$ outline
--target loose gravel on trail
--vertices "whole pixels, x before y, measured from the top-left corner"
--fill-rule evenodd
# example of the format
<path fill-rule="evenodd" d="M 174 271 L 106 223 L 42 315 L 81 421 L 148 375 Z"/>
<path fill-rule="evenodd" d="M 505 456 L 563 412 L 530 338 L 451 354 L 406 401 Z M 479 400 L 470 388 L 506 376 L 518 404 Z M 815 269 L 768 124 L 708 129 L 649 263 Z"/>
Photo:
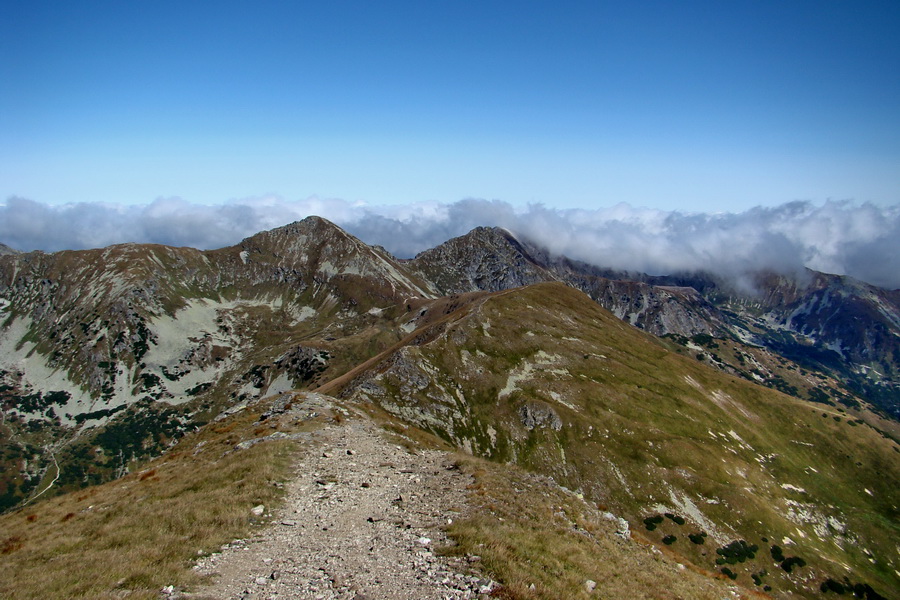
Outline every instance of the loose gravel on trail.
<path fill-rule="evenodd" d="M 342 599 L 464 599 L 485 597 L 495 584 L 472 574 L 468 562 L 478 557 L 450 558 L 439 556 L 435 550 L 448 542 L 441 528 L 466 511 L 466 486 L 472 481 L 453 466 L 452 457 L 443 451 L 411 451 L 388 440 L 383 431 L 361 414 L 327 425 L 313 436 L 295 469 L 295 478 L 286 484 L 286 503 L 272 516 L 272 524 L 251 539 L 234 541 L 221 551 L 197 562 L 196 572 L 213 576 L 213 584 L 188 597 L 230 600 Z"/>

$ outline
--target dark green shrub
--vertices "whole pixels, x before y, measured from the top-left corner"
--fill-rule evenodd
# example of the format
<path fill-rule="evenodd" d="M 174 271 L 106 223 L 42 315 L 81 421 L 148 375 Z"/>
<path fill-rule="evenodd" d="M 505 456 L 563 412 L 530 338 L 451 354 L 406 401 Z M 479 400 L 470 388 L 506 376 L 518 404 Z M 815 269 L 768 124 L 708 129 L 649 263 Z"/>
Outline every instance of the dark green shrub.
<path fill-rule="evenodd" d="M 806 564 L 805 560 L 799 557 L 791 556 L 782 561 L 780 565 L 782 569 L 788 573 L 791 573 L 794 567 L 804 567 Z"/>
<path fill-rule="evenodd" d="M 772 545 L 770 551 L 772 557 L 775 562 L 781 562 L 785 560 L 782 548 L 777 545 Z"/>
<path fill-rule="evenodd" d="M 748 545 L 745 540 L 737 540 L 723 547 L 717 549 L 716 553 L 723 557 L 728 564 L 736 564 L 738 561 L 742 563 L 749 559 L 755 558 L 755 554 L 758 550 L 758 546 L 754 545 Z"/>
<path fill-rule="evenodd" d="M 665 513 L 665 516 L 674 522 L 679 525 L 684 525 L 686 521 L 683 517 L 670 513 Z"/>
<path fill-rule="evenodd" d="M 655 530 L 657 525 L 663 522 L 663 517 L 659 515 L 656 515 L 651 517 L 645 518 L 643 521 L 648 531 L 652 531 Z"/>
<path fill-rule="evenodd" d="M 669 545 L 673 544 L 677 539 L 678 538 L 674 535 L 666 535 L 662 540 L 664 544 Z"/>

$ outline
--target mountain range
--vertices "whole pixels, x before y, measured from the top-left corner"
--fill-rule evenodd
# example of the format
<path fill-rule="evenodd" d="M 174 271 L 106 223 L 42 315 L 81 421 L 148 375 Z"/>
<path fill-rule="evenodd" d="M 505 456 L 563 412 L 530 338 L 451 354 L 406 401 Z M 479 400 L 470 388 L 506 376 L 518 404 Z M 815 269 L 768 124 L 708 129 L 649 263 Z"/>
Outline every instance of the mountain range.
<path fill-rule="evenodd" d="M 303 388 L 385 412 L 472 454 L 543 474 L 627 522 L 651 543 L 679 553 L 685 560 L 769 593 L 816 597 L 840 586 L 887 593 L 900 585 L 898 497 L 900 486 L 900 291 L 882 289 L 845 277 L 820 273 L 739 273 L 731 280 L 702 273 L 676 273 L 664 277 L 620 272 L 558 256 L 501 228 L 479 228 L 404 261 L 359 240 L 324 219 L 311 217 L 216 250 L 128 244 L 93 250 L 19 253 L 0 246 L 0 462 L 0 509 L 14 510 L 29 501 L 118 478 L 171 448 L 182 437 L 270 395 Z"/>

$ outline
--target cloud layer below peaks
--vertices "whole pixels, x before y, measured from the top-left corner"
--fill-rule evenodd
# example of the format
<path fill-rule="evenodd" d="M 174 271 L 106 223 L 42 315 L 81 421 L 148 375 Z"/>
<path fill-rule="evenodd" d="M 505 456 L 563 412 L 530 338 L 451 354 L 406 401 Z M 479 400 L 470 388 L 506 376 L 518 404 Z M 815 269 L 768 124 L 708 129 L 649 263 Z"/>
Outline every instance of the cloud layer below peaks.
<path fill-rule="evenodd" d="M 900 288 L 900 207 L 830 201 L 822 205 L 797 201 L 773 207 L 757 207 L 741 213 L 700 214 L 631 207 L 625 204 L 596 209 L 557 209 L 538 204 L 519 209 L 505 202 L 471 199 L 450 203 L 421 203 L 404 206 L 371 207 L 338 199 L 285 200 L 276 195 L 232 201 L 218 205 L 197 205 L 178 198 L 159 199 L 147 205 L 115 205 L 96 203 L 51 205 L 13 196 L 0 206 L 0 242 L 21 251 L 95 248 L 123 242 L 152 243 L 208 249 L 231 245 L 250 235 L 316 214 L 333 221 L 369 244 L 381 245 L 399 257 L 409 257 L 479 226 L 499 226 L 557 253 L 602 267 L 658 275 L 701 270 L 736 279 L 749 272 L 764 268 L 790 274 L 806 268 L 853 277 L 889 289 Z"/>

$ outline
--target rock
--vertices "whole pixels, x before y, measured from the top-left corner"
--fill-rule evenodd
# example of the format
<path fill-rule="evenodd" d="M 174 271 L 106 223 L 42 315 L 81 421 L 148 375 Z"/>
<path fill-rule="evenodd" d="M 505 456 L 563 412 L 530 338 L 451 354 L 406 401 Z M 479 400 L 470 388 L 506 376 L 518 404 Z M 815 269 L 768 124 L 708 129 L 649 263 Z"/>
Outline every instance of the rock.
<path fill-rule="evenodd" d="M 255 578 L 255 583 L 258 585 L 265 585 L 268 583 L 268 579 L 264 577 L 259 577 Z"/>
<path fill-rule="evenodd" d="M 630 539 L 630 527 L 628 522 L 623 518 L 617 516 L 609 512 L 602 512 L 601 516 L 606 519 L 615 522 L 617 526 L 616 535 L 626 540 Z"/>
<path fill-rule="evenodd" d="M 252 515 L 257 516 L 261 516 L 264 514 L 265 510 L 265 506 L 263 505 L 258 505 L 253 507 L 250 511 Z"/>
<path fill-rule="evenodd" d="M 298 522 L 291 520 L 283 520 L 285 521 L 281 521 L 281 524 L 285 526 L 296 526 Z"/>
<path fill-rule="evenodd" d="M 422 546 L 427 546 L 431 543 L 431 539 L 423 536 L 423 537 L 418 538 L 417 543 Z"/>
<path fill-rule="evenodd" d="M 562 422 L 559 416 L 553 408 L 544 402 L 536 401 L 530 401 L 520 407 L 519 414 L 522 423 L 524 427 L 530 430 L 537 428 L 550 428 L 556 431 L 560 431 L 562 427 Z"/>
<path fill-rule="evenodd" d="M 584 582 L 584 588 L 586 592 L 586 593 L 590 594 L 593 592 L 597 585 L 595 581 L 589 579 Z"/>

